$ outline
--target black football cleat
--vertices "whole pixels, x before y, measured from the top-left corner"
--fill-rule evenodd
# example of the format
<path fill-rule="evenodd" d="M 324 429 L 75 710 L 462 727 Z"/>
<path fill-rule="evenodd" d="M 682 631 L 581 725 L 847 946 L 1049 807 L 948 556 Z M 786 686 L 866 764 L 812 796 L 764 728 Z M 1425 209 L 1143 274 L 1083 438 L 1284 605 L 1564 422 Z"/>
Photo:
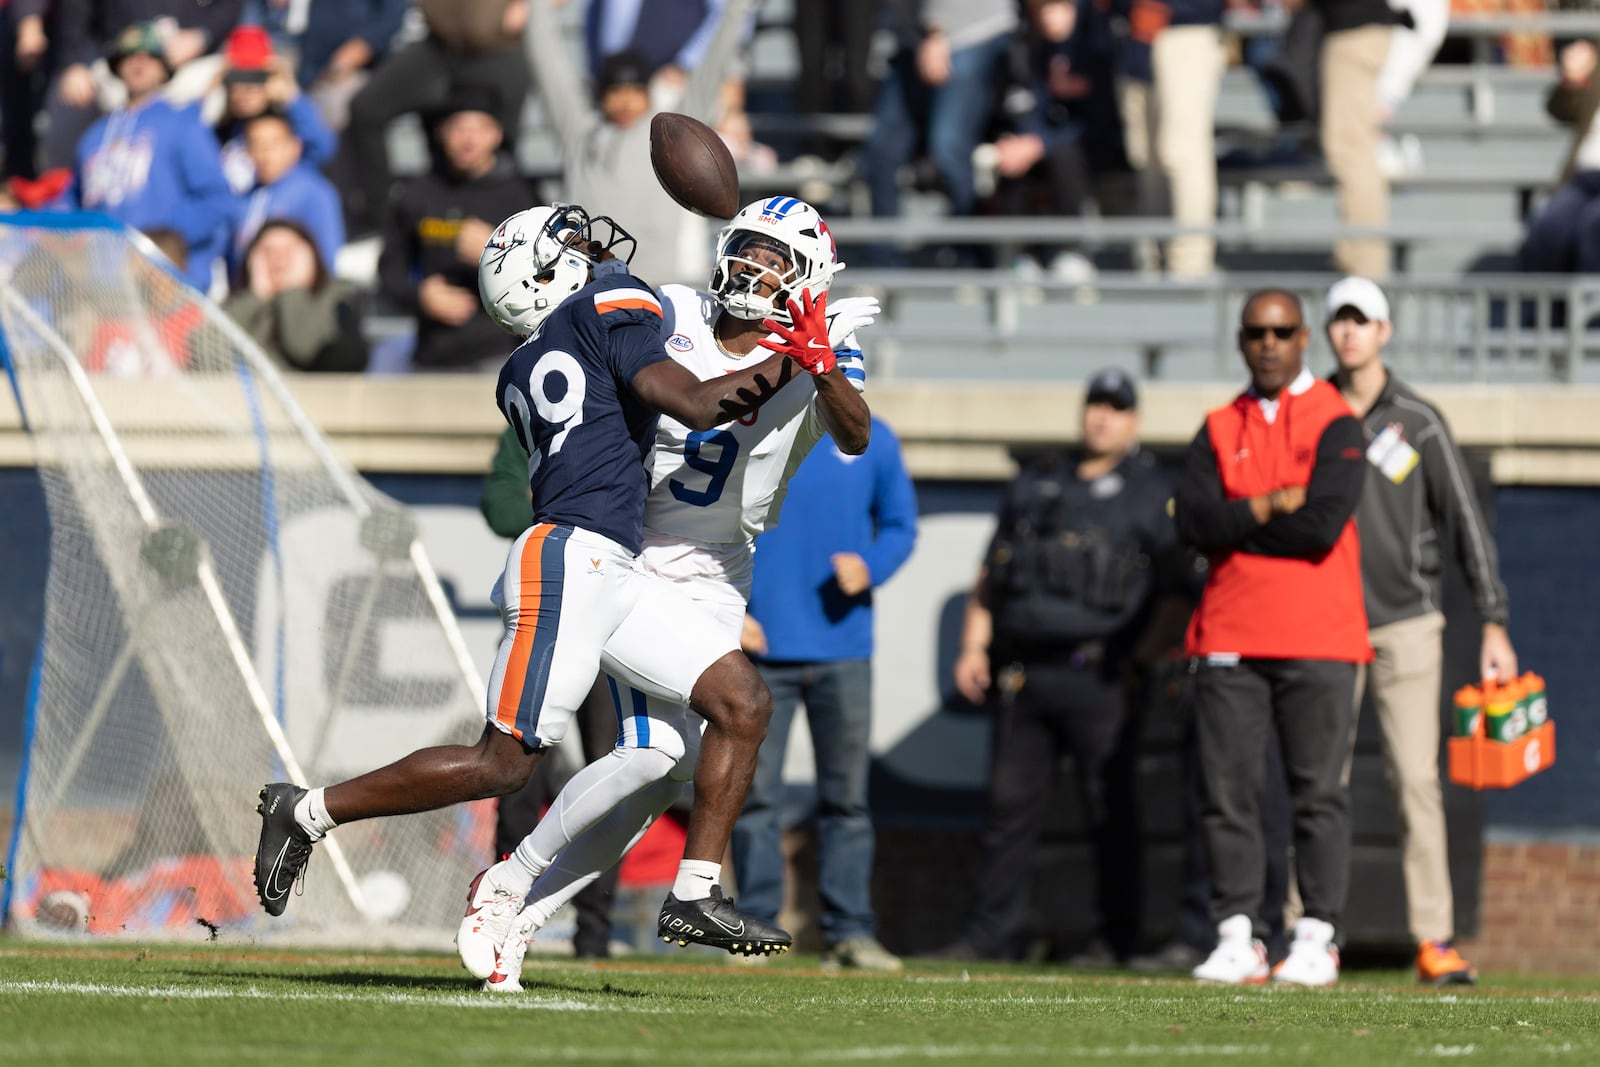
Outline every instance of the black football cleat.
<path fill-rule="evenodd" d="M 712 886 L 709 897 L 701 900 L 683 901 L 669 893 L 658 918 L 658 932 L 663 941 L 684 946 L 690 943 L 703 944 L 727 950 L 730 954 L 747 956 L 776 954 L 788 951 L 792 943 L 792 937 L 780 928 L 738 912 L 732 899 L 723 896 L 719 886 Z"/>
<path fill-rule="evenodd" d="M 288 783 L 271 783 L 262 788 L 256 811 L 262 818 L 262 826 L 254 861 L 254 881 L 260 902 L 269 915 L 278 916 L 286 909 L 290 893 L 301 880 L 315 841 L 297 823 L 294 813 L 296 804 L 308 791 Z"/>

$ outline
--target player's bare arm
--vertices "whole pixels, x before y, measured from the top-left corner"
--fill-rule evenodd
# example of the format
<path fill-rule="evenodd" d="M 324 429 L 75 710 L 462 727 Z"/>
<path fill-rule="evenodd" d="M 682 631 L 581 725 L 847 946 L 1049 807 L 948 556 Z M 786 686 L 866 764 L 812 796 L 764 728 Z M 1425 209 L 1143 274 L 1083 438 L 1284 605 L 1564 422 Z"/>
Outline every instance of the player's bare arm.
<path fill-rule="evenodd" d="M 747 415 L 758 408 L 799 372 L 796 363 L 779 353 L 752 367 L 703 382 L 682 365 L 672 360 L 657 362 L 640 370 L 631 380 L 631 388 L 646 404 L 696 430 L 707 430 Z"/>
<path fill-rule="evenodd" d="M 862 394 L 849 381 L 842 369 L 836 366 L 832 371 L 814 378 L 818 401 L 818 412 L 828 432 L 841 452 L 850 455 L 862 455 L 868 447 L 871 429 L 871 411 Z"/>

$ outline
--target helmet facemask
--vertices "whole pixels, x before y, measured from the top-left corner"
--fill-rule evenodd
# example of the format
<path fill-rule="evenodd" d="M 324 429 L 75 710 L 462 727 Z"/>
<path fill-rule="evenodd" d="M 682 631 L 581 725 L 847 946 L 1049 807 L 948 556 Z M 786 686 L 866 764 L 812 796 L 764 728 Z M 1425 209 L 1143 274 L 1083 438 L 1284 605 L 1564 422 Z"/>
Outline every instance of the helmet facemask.
<path fill-rule="evenodd" d="M 804 257 L 772 234 L 742 231 L 731 236 L 722 246 L 712 281 L 713 295 L 730 314 L 741 319 L 758 321 L 771 317 L 788 324 L 787 299 L 800 299 L 798 281 L 807 273 Z"/>

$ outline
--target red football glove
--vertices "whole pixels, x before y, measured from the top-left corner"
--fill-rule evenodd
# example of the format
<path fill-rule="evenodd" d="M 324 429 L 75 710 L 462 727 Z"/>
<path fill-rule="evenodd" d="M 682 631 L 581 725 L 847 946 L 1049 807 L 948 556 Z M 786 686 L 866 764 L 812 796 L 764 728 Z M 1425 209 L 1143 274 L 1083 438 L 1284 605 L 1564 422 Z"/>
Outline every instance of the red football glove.
<path fill-rule="evenodd" d="M 787 326 L 770 317 L 762 325 L 778 337 L 764 337 L 758 344 L 772 351 L 788 355 L 812 375 L 823 375 L 834 369 L 836 361 L 829 338 L 826 317 L 826 292 L 821 293 L 813 301 L 808 290 L 802 290 L 800 303 L 790 298 L 788 305 L 792 326 Z"/>

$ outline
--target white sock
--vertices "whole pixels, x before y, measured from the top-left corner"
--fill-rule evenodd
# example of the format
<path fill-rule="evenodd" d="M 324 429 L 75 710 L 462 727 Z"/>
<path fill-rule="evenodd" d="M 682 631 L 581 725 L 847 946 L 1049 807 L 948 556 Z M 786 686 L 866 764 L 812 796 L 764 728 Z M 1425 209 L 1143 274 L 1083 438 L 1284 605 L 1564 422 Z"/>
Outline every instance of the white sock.
<path fill-rule="evenodd" d="M 505 861 L 497 865 L 496 880 L 514 889 L 513 881 L 525 882 L 522 888 L 527 891 L 550 865 L 552 861 L 539 855 L 533 845 L 533 838 L 531 834 L 521 841 L 517 847 Z"/>
<path fill-rule="evenodd" d="M 314 841 L 319 840 L 329 831 L 339 824 L 328 814 L 325 804 L 325 788 L 319 787 L 309 790 L 295 806 L 294 815 L 297 823 Z"/>
<path fill-rule="evenodd" d="M 709 897 L 711 888 L 719 883 L 721 866 L 719 862 L 684 859 L 681 863 L 672 890 L 672 895 L 681 901 L 701 900 Z"/>

